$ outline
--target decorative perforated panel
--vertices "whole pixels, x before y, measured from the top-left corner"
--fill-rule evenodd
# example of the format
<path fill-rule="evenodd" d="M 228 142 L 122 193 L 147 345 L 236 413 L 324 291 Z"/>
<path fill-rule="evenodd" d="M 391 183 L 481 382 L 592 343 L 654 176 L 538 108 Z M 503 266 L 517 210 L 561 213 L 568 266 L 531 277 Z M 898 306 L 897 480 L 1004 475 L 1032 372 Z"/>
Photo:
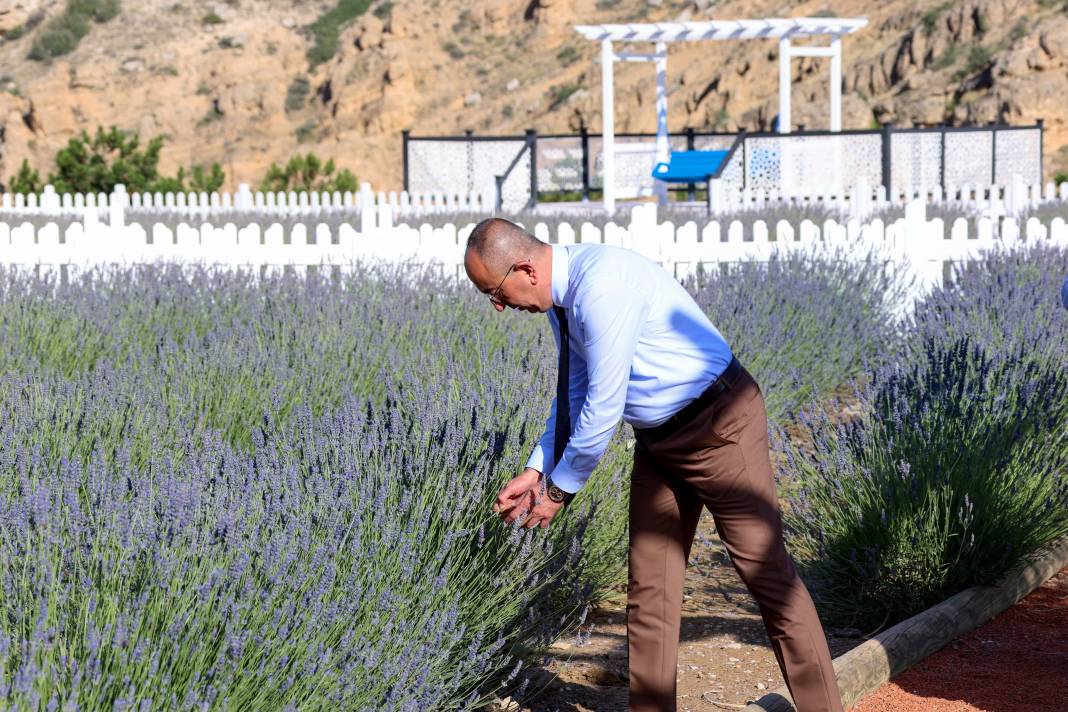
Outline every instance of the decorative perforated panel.
<path fill-rule="evenodd" d="M 992 132 L 988 130 L 979 130 L 975 131 L 947 131 L 945 135 L 946 144 L 945 151 L 946 162 L 945 177 L 947 185 L 959 186 L 964 184 L 990 185 L 992 178 Z"/>
<path fill-rule="evenodd" d="M 527 206 L 531 197 L 530 193 L 531 189 L 530 182 L 531 154 L 529 150 L 524 150 L 522 155 L 512 171 L 502 185 L 502 209 L 506 212 L 518 212 Z M 491 191 L 490 195 L 495 195 Z"/>
<path fill-rule="evenodd" d="M 1041 183 L 1041 132 L 1039 128 L 1000 130 L 996 132 L 996 152 L 995 181 L 1001 185 L 1008 185 L 1012 183 L 1014 175 L 1018 175 L 1028 184 Z"/>
<path fill-rule="evenodd" d="M 583 153 L 581 137 L 541 138 L 537 139 L 537 180 L 539 192 L 560 191 L 581 191 L 583 187 Z"/>
<path fill-rule="evenodd" d="M 786 194 L 809 195 L 847 191 L 862 178 L 870 187 L 881 183 L 881 137 L 877 134 L 847 134 L 807 136 L 794 135 L 748 138 L 746 142 L 744 184 L 752 189 L 777 190 Z M 729 168 L 729 184 L 741 186 L 741 181 L 732 164 Z"/>
<path fill-rule="evenodd" d="M 893 132 L 891 140 L 891 180 L 894 187 L 929 187 L 940 185 L 942 181 L 941 168 L 942 136 L 941 132 Z"/>
<path fill-rule="evenodd" d="M 482 192 L 488 195 L 495 194 L 495 176 L 504 174 L 518 153 L 525 148 L 525 141 L 520 139 L 480 140 L 473 141 L 453 140 L 411 139 L 408 144 L 409 178 L 409 190 L 416 192 L 438 192 L 451 193 Z M 510 185 L 518 173 L 527 185 L 528 194 L 530 178 L 528 157 L 525 172 L 517 165 L 508 181 Z"/>

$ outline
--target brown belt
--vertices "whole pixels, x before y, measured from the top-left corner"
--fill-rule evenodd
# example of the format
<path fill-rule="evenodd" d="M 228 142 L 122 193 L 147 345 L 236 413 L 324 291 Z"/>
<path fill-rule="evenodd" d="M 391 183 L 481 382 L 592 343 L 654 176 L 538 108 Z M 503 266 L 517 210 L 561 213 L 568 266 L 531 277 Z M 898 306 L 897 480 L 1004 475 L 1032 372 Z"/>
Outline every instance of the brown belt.
<path fill-rule="evenodd" d="M 640 430 L 651 442 L 658 442 L 673 434 L 693 421 L 695 417 L 713 403 L 720 395 L 731 388 L 742 369 L 741 363 L 734 357 L 731 362 L 713 383 L 700 395 L 677 412 L 666 421 L 654 427 Z"/>

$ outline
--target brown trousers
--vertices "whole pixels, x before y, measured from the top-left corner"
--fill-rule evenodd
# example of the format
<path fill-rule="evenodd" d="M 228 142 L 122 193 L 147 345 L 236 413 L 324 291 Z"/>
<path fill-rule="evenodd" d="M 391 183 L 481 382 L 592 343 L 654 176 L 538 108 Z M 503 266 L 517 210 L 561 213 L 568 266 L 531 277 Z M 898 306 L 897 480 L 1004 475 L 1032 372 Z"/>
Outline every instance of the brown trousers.
<path fill-rule="evenodd" d="M 637 429 L 630 502 L 629 580 L 627 605 L 631 711 L 660 712 L 676 710 L 676 671 L 683 585 L 687 560 L 703 505 L 711 511 L 719 534 L 740 577 L 757 602 L 776 657 L 799 712 L 843 712 L 827 642 L 811 598 L 784 547 L 781 520 L 770 461 L 765 406 L 758 385 L 744 368 L 731 385 L 690 423 L 658 442 L 652 442 L 648 434 Z"/>

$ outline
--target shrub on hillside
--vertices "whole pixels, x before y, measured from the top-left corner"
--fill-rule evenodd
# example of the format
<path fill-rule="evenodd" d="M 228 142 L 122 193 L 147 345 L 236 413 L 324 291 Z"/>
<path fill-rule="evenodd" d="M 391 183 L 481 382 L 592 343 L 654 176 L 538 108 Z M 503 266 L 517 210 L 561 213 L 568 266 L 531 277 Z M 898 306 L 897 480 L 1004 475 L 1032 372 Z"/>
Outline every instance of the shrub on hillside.
<path fill-rule="evenodd" d="M 162 176 L 157 168 L 164 139 L 161 135 L 152 139 L 142 149 L 138 135 L 113 126 L 108 130 L 98 127 L 95 135 L 91 136 L 85 131 L 69 140 L 68 145 L 58 151 L 55 158 L 56 169 L 42 182 L 39 173 L 24 162 L 18 174 L 11 180 L 12 192 L 21 193 L 39 192 L 44 183 L 51 184 L 58 193 L 110 193 L 116 184 L 123 184 L 129 192 L 211 192 L 219 189 L 226 180 L 222 168 L 216 163 L 206 170 L 196 166 L 188 176 L 182 167 L 174 177 Z"/>
<path fill-rule="evenodd" d="M 330 60 L 336 53 L 341 30 L 349 23 L 364 13 L 370 6 L 373 0 L 339 0 L 336 6 L 322 15 L 312 24 L 308 28 L 313 38 L 314 44 L 308 51 L 307 55 L 312 67 Z"/>
<path fill-rule="evenodd" d="M 101 23 L 112 19 L 118 15 L 121 9 L 120 0 L 69 0 L 61 14 L 44 24 L 35 37 L 30 50 L 29 59 L 44 60 L 60 56 L 71 52 L 89 31 L 93 22 Z"/>
<path fill-rule="evenodd" d="M 11 178 L 8 191 L 15 194 L 26 194 L 39 193 L 43 190 L 44 184 L 40 176 L 39 171 L 31 167 L 27 159 L 24 159 L 17 174 Z M 0 192 L 2 192 L 2 186 L 0 186 Z"/>
<path fill-rule="evenodd" d="M 356 176 L 346 168 L 335 174 L 336 166 L 332 158 L 324 163 L 313 152 L 304 156 L 296 155 L 283 167 L 272 163 L 260 186 L 260 190 L 275 192 L 300 191 L 313 192 L 338 192 L 355 191 L 359 188 Z"/>

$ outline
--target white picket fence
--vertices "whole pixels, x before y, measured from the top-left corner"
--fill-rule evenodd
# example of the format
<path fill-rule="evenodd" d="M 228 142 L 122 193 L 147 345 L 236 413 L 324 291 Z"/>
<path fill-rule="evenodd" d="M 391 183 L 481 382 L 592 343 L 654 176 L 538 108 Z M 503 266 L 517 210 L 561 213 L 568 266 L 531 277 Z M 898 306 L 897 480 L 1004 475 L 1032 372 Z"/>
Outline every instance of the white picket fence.
<path fill-rule="evenodd" d="M 848 192 L 820 191 L 818 187 L 808 193 L 796 195 L 785 195 L 773 190 L 731 189 L 721 181 L 711 181 L 713 214 L 728 214 L 744 210 L 757 210 L 787 203 L 817 203 L 861 221 L 879 210 L 920 200 L 930 205 L 945 205 L 992 218 L 1016 215 L 1045 203 L 1056 202 L 1065 203 L 1068 210 L 1068 182 L 1057 185 L 1053 183 L 1027 185 L 1017 174 L 1007 186 L 971 184 L 961 185 L 900 186 L 889 192 L 882 184 L 874 188 L 861 181 Z"/>
<path fill-rule="evenodd" d="M 39 228 L 28 222 L 14 225 L 0 222 L 0 265 L 53 269 L 61 264 L 79 270 L 107 265 L 165 262 L 214 265 L 272 271 L 288 267 L 332 265 L 342 268 L 368 261 L 437 263 L 446 274 L 461 276 L 466 239 L 474 225 L 414 226 L 395 224 L 389 204 L 361 213 L 359 225 L 344 223 L 335 232 L 323 222 L 311 230 L 299 223 L 287 234 L 281 224 L 180 225 L 174 230 L 158 222 L 148 232 L 138 224 L 125 225 L 118 213 L 110 224 L 101 223 L 91 210 L 84 222 L 74 223 L 62 233 L 55 222 Z M 545 222 L 529 226 L 539 238 L 561 244 L 602 243 L 632 249 L 656 261 L 680 278 L 704 269 L 750 260 L 767 261 L 774 255 L 802 251 L 822 252 L 840 259 L 874 260 L 907 268 L 915 278 L 915 295 L 941 283 L 946 264 L 981 258 L 985 250 L 1041 241 L 1068 247 L 1068 222 L 1057 216 L 1048 225 L 1032 217 L 1021 226 L 1015 219 L 955 220 L 947 232 L 942 219 L 927 220 L 925 202 L 916 199 L 905 207 L 905 217 L 886 224 L 881 220 L 814 223 L 805 219 L 798 226 L 782 220 L 772 226 L 757 220 L 748 231 L 742 221 L 710 222 L 700 228 L 694 221 L 679 225 L 657 219 L 656 205 L 649 204 L 633 207 L 628 225 L 607 224 L 601 229 L 586 221 L 576 228 L 568 223 L 560 223 L 554 236 Z"/>
<path fill-rule="evenodd" d="M 0 219 L 11 223 L 19 217 L 64 215 L 78 217 L 90 211 L 113 220 L 117 212 L 176 213 L 198 219 L 223 218 L 234 213 L 297 217 L 312 214 L 379 212 L 388 206 L 394 222 L 412 217 L 459 212 L 490 215 L 494 212 L 494 196 L 477 193 L 443 193 L 376 192 L 365 182 L 357 193 L 254 192 L 244 183 L 236 193 L 129 193 L 119 184 L 111 194 L 57 194 L 50 185 L 40 195 L 0 194 Z M 845 194 L 817 188 L 806 194 L 782 194 L 773 190 L 732 190 L 720 181 L 712 181 L 713 214 L 722 215 L 744 210 L 754 210 L 786 204 L 817 203 L 861 221 L 883 208 L 900 206 L 918 199 L 932 205 L 948 205 L 993 218 L 1012 215 L 1048 202 L 1068 203 L 1068 184 L 1025 185 L 1018 176 L 1008 185 L 925 186 L 901 187 L 888 194 L 884 186 L 870 187 L 861 183 Z M 575 209 L 575 205 L 541 203 L 537 211 L 548 214 Z"/>
<path fill-rule="evenodd" d="M 268 215 L 300 215 L 327 212 L 358 212 L 368 208 L 375 210 L 388 204 L 396 216 L 459 212 L 490 213 L 494 210 L 494 197 L 476 193 L 443 193 L 375 192 L 369 183 L 363 183 L 359 192 L 253 192 L 247 184 L 241 184 L 237 192 L 189 193 L 127 193 L 124 186 L 118 184 L 112 193 L 82 194 L 58 194 L 50 185 L 40 194 L 0 194 L 0 219 L 8 219 L 12 216 L 45 215 L 79 215 L 91 209 L 101 217 L 113 210 L 132 210 L 150 213 L 176 213 L 194 216 L 223 216 L 237 212 L 253 212 Z"/>

